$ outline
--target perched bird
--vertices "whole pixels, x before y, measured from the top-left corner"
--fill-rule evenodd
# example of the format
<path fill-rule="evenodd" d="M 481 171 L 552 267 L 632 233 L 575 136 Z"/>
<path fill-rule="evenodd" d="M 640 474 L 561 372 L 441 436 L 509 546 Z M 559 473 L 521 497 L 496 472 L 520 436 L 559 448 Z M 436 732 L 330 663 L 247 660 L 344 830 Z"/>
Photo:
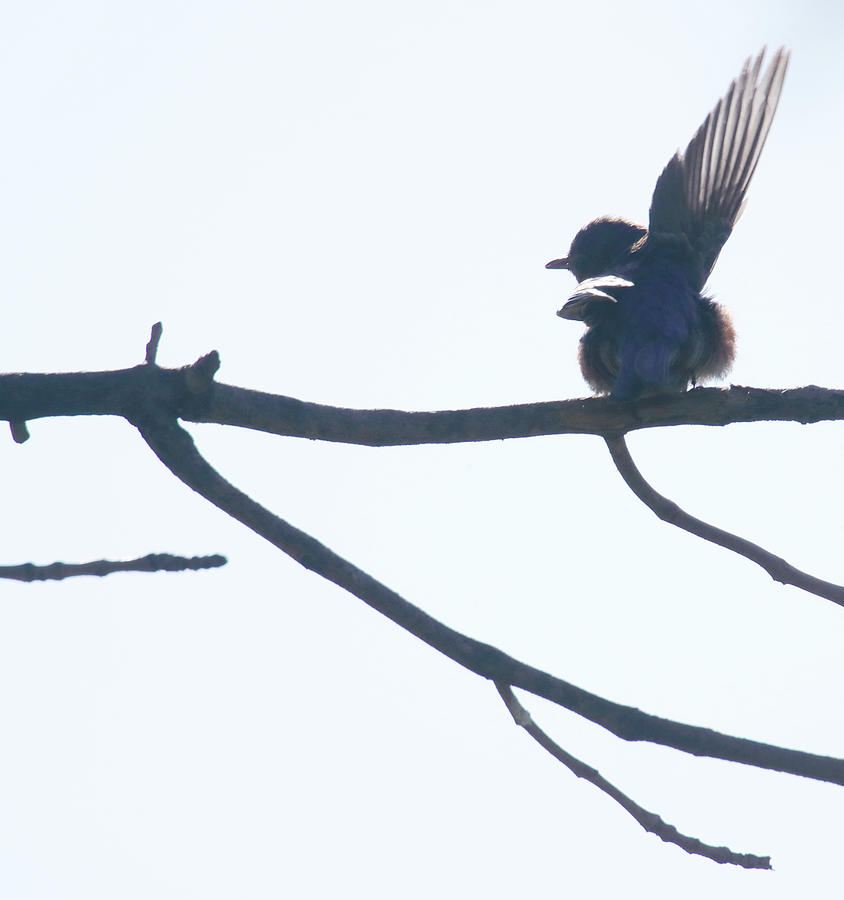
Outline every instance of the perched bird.
<path fill-rule="evenodd" d="M 726 310 L 701 293 L 723 246 L 742 212 L 745 196 L 773 120 L 789 59 L 788 50 L 780 47 L 760 80 L 764 49 L 755 60 L 748 59 L 742 71 L 704 121 L 683 153 L 677 152 L 661 174 L 654 189 L 647 228 L 619 218 L 602 217 L 591 222 L 575 235 L 567 257 L 549 262 L 545 268 L 569 269 L 580 284 L 557 315 L 585 322 L 587 329 L 580 343 L 579 360 L 584 378 L 596 392 L 621 401 L 666 392 L 680 392 L 701 379 L 725 375 L 734 359 L 735 334 Z"/>

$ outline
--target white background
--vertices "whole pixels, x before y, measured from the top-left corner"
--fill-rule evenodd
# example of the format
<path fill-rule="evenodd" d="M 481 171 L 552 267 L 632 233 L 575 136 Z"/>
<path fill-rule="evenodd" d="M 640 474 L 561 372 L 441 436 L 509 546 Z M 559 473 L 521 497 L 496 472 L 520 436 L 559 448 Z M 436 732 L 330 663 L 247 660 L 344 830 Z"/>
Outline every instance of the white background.
<path fill-rule="evenodd" d="M 148 2 L 4 3 L 0 19 L 2 367 L 9 372 L 117 369 L 140 362 L 152 322 L 165 322 L 159 362 L 179 366 L 218 348 L 225 382 L 337 405 L 435 410 L 585 396 L 575 357 L 581 328 L 554 315 L 574 281 L 543 267 L 587 220 L 607 212 L 645 222 L 654 181 L 671 154 L 686 142 L 750 54 L 785 42 L 794 52 L 780 107 L 741 222 L 717 265 L 710 288 L 732 311 L 741 342 L 732 383 L 781 388 L 812 383 L 841 388 L 842 10 L 835 2 L 579 3 L 543 2 Z M 15 900 L 84 898 L 605 897 L 615 893 L 684 898 L 837 896 L 843 789 L 624 741 L 547 704 L 525 699 L 540 724 L 644 805 L 702 840 L 773 857 L 775 872 L 745 872 L 689 856 L 645 833 L 611 801 L 568 773 L 514 726 L 493 689 L 284 556 L 179 484 L 121 419 L 35 420 L 27 445 L 0 442 L 4 516 L 2 564 L 136 557 L 151 552 L 227 554 L 229 566 L 206 574 L 138 575 L 0 587 L 0 894 Z M 237 485 L 448 624 L 587 689 L 656 714 L 809 751 L 844 757 L 841 692 L 844 609 L 775 583 L 751 564 L 660 523 L 623 486 L 600 439 L 566 436 L 462 446 L 373 449 L 321 444 L 210 426 L 188 426 L 209 460 Z M 842 582 L 841 425 L 760 424 L 637 432 L 628 442 L 646 478 L 692 513 L 758 542 L 821 577 Z"/>

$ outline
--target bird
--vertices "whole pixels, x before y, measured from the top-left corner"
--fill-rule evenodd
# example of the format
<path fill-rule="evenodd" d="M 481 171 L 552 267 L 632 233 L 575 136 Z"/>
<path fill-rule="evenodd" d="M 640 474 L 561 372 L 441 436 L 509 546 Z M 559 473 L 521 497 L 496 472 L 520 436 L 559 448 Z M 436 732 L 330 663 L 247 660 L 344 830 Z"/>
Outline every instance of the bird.
<path fill-rule="evenodd" d="M 780 97 L 790 55 L 786 47 L 780 47 L 761 76 L 765 47 L 755 59 L 749 58 L 724 95 L 712 109 L 683 152 L 677 151 L 659 176 L 652 197 L 647 227 L 617 217 L 603 216 L 585 225 L 575 236 L 566 257 L 550 261 L 545 268 L 570 270 L 579 283 L 557 315 L 565 319 L 581 321 L 587 326 L 579 347 L 579 364 L 585 380 L 597 394 L 608 394 L 611 400 L 627 401 L 661 394 L 683 392 L 700 381 L 726 375 L 735 356 L 735 332 L 726 309 L 702 292 L 721 250 L 744 209 L 747 190 L 767 138 Z"/>

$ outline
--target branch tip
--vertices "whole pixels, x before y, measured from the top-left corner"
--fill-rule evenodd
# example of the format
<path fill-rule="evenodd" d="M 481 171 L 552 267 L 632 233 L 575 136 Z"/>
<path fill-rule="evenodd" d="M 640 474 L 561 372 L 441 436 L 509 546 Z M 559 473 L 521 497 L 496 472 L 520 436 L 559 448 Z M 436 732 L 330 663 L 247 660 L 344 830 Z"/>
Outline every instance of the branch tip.
<path fill-rule="evenodd" d="M 25 442 L 29 439 L 30 435 L 25 421 L 13 421 L 15 420 L 9 422 L 12 438 L 16 443 L 21 444 Z"/>
<path fill-rule="evenodd" d="M 152 326 L 151 330 L 150 339 L 146 345 L 145 354 L 145 363 L 149 365 L 155 365 L 159 343 L 163 332 L 163 323 L 159 321 Z"/>

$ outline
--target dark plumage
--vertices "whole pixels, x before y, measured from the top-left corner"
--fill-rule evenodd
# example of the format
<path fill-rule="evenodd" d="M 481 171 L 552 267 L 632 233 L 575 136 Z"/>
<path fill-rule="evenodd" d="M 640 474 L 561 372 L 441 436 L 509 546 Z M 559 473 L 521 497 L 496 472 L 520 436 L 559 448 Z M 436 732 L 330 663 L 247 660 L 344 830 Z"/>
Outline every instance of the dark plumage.
<path fill-rule="evenodd" d="M 722 248 L 742 212 L 747 190 L 761 153 L 778 103 L 789 58 L 788 52 L 780 47 L 760 81 L 764 49 L 755 60 L 749 60 L 682 153 L 674 154 L 655 185 L 647 228 L 621 219 L 605 217 L 594 220 L 577 233 L 565 258 L 548 262 L 547 268 L 569 268 L 580 284 L 557 315 L 585 322 L 587 329 L 580 344 L 580 365 L 585 379 L 597 393 L 609 393 L 613 399 L 628 400 L 645 395 L 684 390 L 701 379 L 725 375 L 733 362 L 735 334 L 727 312 L 702 292 Z"/>

